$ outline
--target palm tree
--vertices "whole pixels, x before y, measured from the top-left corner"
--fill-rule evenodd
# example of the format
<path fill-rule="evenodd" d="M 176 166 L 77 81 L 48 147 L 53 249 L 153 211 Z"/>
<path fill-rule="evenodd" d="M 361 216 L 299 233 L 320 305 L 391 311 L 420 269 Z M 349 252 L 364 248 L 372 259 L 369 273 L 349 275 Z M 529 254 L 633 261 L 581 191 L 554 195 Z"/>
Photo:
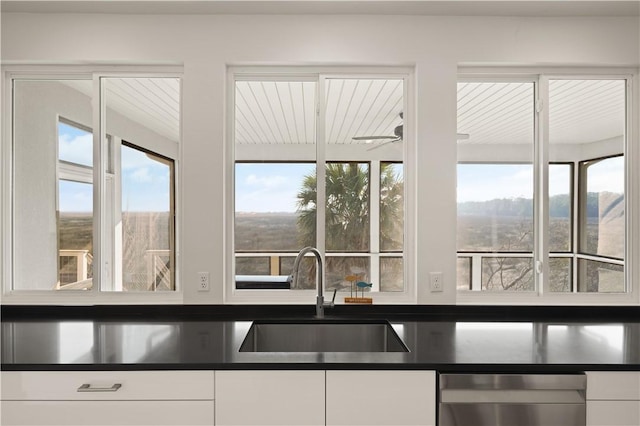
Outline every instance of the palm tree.
<path fill-rule="evenodd" d="M 353 163 L 330 163 L 326 165 L 325 242 L 327 252 L 368 252 L 370 245 L 370 177 L 368 164 L 351 162 Z M 397 174 L 388 162 L 381 165 L 380 214 L 380 226 L 381 248 L 387 250 L 402 249 L 403 189 L 402 177 Z M 299 244 L 302 246 L 315 245 L 316 239 L 317 180 L 314 174 L 305 176 L 300 190 L 297 196 L 298 225 Z M 368 270 L 368 258 L 337 258 L 333 257 L 327 260 L 327 271 L 334 271 L 334 283 L 328 278 L 328 287 L 339 285 L 343 277 L 357 270 Z M 312 278 L 313 271 L 309 269 Z"/>

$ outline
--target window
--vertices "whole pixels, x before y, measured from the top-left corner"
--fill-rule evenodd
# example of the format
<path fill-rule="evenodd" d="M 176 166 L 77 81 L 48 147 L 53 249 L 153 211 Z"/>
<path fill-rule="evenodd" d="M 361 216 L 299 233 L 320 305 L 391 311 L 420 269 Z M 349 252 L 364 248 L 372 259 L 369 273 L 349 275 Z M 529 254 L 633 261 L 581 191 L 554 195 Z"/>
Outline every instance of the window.
<path fill-rule="evenodd" d="M 616 156 L 579 162 L 581 180 L 579 245 L 580 249 L 578 258 L 579 284 L 578 290 L 582 292 L 621 292 L 625 291 L 624 272 L 625 228 L 624 175 L 624 156 Z"/>
<path fill-rule="evenodd" d="M 390 292 L 397 291 L 403 291 L 404 272 L 404 262 L 402 254 L 404 245 L 404 172 L 402 163 L 380 162 L 380 191 L 379 195 L 380 215 L 379 241 L 380 247 L 380 290 Z"/>
<path fill-rule="evenodd" d="M 121 232 L 122 250 L 117 250 L 122 260 L 122 287 L 114 289 L 129 291 L 170 291 L 175 289 L 174 270 L 174 226 L 173 189 L 174 161 L 151 152 L 142 150 L 134 145 L 124 142 L 121 146 Z M 116 235 L 117 240 L 121 235 Z"/>
<path fill-rule="evenodd" d="M 626 79 L 549 79 L 540 75 L 529 82 L 498 80 L 460 82 L 458 86 L 458 131 L 470 135 L 458 141 L 458 252 L 457 285 L 459 291 L 519 291 L 536 292 L 543 288 L 550 293 L 622 293 L 626 291 L 624 272 L 625 234 L 625 175 Z M 536 262 L 544 263 L 546 257 L 549 272 L 541 281 L 535 271 Z M 534 127 L 540 123 L 548 125 L 548 140 L 534 135 Z M 535 146 L 547 150 L 548 159 L 532 157 Z M 536 178 L 549 185 L 543 202 L 540 191 L 543 184 L 536 185 Z M 548 214 L 546 221 L 536 221 L 536 214 Z M 547 99 L 548 110 L 544 110 L 541 98 Z M 548 253 L 538 251 L 544 242 Z M 547 87 L 547 93 L 538 93 L 541 87 Z"/>
<path fill-rule="evenodd" d="M 573 169 L 572 187 L 570 191 L 573 205 L 578 206 L 570 212 L 573 218 L 571 249 L 562 257 L 564 274 L 570 283 L 559 288 L 551 282 L 551 291 L 582 293 L 623 293 L 627 291 L 624 274 L 625 248 L 625 185 L 626 93 L 626 79 L 596 79 L 554 78 L 548 80 L 549 92 L 549 160 L 569 161 Z M 550 251 L 554 250 L 552 237 L 550 241 Z M 550 173 L 550 191 L 553 177 Z M 550 236 L 555 235 L 554 230 L 550 229 Z"/>
<path fill-rule="evenodd" d="M 242 288 L 277 288 L 282 285 L 283 276 L 289 276 L 298 248 L 303 244 L 315 246 L 315 217 L 304 217 L 299 211 L 299 203 L 315 204 L 315 172 L 315 163 L 271 162 L 237 162 L 235 168 L 235 247 L 236 251 L 235 264 L 238 285 Z M 302 288 L 310 288 L 314 283 L 309 280 L 300 280 Z M 304 229 L 307 229 L 306 241 L 302 244 Z M 302 188 L 308 188 L 307 193 L 300 193 Z M 273 277 L 271 284 L 264 277 Z M 255 277 L 263 277 L 257 282 Z M 311 269 L 311 261 L 307 265 Z M 303 276 L 308 276 L 311 271 Z"/>
<path fill-rule="evenodd" d="M 99 77 L 100 87 L 104 96 L 99 109 L 92 107 L 93 85 L 92 75 L 70 80 L 47 78 L 36 80 L 13 75 L 12 214 L 12 291 L 47 290 L 81 291 L 87 294 L 101 292 L 175 291 L 175 161 L 179 139 L 179 79 L 174 77 L 125 78 Z M 100 123 L 102 135 L 96 135 L 92 129 L 96 122 Z"/>
<path fill-rule="evenodd" d="M 235 159 L 234 226 L 234 295 L 241 298 L 243 290 L 309 290 L 315 288 L 315 262 L 305 258 L 298 288 L 291 288 L 288 280 L 296 255 L 304 246 L 314 246 L 325 254 L 325 288 L 350 296 L 355 281 L 364 281 L 372 285 L 367 291 L 404 294 L 407 290 L 404 278 L 404 190 L 403 139 L 404 78 L 335 77 L 328 75 L 254 77 L 235 73 L 234 136 Z"/>
<path fill-rule="evenodd" d="M 572 272 L 573 232 L 574 221 L 573 216 L 573 174 L 574 168 L 572 163 L 555 163 L 549 165 L 549 195 L 548 199 L 549 217 L 549 229 L 548 233 L 549 251 L 549 288 L 551 292 L 570 292 L 572 288 L 573 276 Z"/>
<path fill-rule="evenodd" d="M 459 257 L 458 263 L 459 289 L 483 291 L 534 291 L 533 262 L 534 239 L 533 228 L 534 207 L 533 196 L 534 187 L 533 166 L 534 118 L 534 84 L 530 82 L 471 82 L 458 84 L 458 126 L 461 133 L 469 134 L 469 138 L 458 140 L 458 172 L 457 181 L 458 225 L 457 242 Z"/>
<path fill-rule="evenodd" d="M 93 275 L 93 165 L 93 135 L 91 130 L 76 123 L 72 123 L 63 119 L 58 120 L 58 221 L 57 225 L 59 261 L 57 289 L 66 290 L 91 288 Z"/>

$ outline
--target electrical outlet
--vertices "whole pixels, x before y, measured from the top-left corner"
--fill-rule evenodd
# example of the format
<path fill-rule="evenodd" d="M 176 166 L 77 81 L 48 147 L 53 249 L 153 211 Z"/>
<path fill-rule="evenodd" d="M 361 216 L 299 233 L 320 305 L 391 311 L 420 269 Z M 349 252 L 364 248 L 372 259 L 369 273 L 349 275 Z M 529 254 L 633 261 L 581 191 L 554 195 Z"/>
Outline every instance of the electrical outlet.
<path fill-rule="evenodd" d="M 428 275 L 430 275 L 430 288 L 431 292 L 442 292 L 443 290 L 443 273 L 441 272 L 432 272 Z"/>
<path fill-rule="evenodd" d="M 209 272 L 198 272 L 198 291 L 209 291 Z"/>

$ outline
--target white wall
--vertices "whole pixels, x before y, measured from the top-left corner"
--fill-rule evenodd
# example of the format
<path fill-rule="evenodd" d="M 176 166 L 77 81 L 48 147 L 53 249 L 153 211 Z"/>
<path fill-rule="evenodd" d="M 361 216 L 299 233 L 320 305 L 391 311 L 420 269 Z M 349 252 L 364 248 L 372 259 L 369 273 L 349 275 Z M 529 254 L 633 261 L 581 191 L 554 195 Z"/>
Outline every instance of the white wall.
<path fill-rule="evenodd" d="M 415 129 L 418 138 L 418 241 L 416 249 L 419 303 L 455 303 L 456 206 L 455 197 L 456 161 L 456 77 L 458 64 L 598 66 L 637 66 L 639 62 L 639 25 L 637 17 L 621 18 L 534 18 L 318 15 L 300 16 L 185 16 L 30 14 L 2 14 L 2 60 L 14 62 L 85 63 L 167 63 L 184 65 L 183 93 L 182 220 L 182 268 L 180 276 L 185 292 L 184 303 L 221 303 L 223 298 L 224 174 L 225 73 L 227 65 L 392 65 L 415 66 L 417 123 Z M 423 279 L 430 271 L 444 271 L 445 291 L 440 294 L 428 293 Z M 197 293 L 195 283 L 196 271 L 211 270 L 212 292 Z"/>

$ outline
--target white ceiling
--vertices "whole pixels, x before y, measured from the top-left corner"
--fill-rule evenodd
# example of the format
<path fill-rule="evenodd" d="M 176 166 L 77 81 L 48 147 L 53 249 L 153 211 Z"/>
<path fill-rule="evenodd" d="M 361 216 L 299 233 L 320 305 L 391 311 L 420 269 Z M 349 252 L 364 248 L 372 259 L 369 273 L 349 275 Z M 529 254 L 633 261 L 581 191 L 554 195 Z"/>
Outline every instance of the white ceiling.
<path fill-rule="evenodd" d="M 299 81 L 294 82 L 278 81 L 241 81 L 236 83 L 235 140 L 239 144 L 315 144 L 316 110 L 316 83 Z"/>
<path fill-rule="evenodd" d="M 611 1 L 601 0 L 547 0 L 543 1 L 515 0 L 488 1 L 480 0 L 280 0 L 130 0 L 126 1 L 104 0 L 64 1 L 52 0 L 2 0 L 0 6 L 3 13 L 11 12 L 34 13 L 104 13 L 149 14 L 363 14 L 386 15 L 426 15 L 443 16 L 447 15 L 470 16 L 640 16 L 640 3 L 636 0 Z"/>
<path fill-rule="evenodd" d="M 316 142 L 316 82 L 310 81 L 238 81 L 236 87 L 235 131 L 237 144 L 312 144 Z M 550 80 L 549 87 L 550 143 L 555 144 L 589 143 L 619 138 L 625 133 L 625 80 Z M 469 138 L 458 142 L 462 144 L 532 144 L 534 131 L 534 85 L 530 82 L 462 82 L 458 84 L 458 132 L 469 134 Z M 327 144 L 363 144 L 367 141 L 353 141 L 353 136 L 393 136 L 395 127 L 403 123 L 399 115 L 403 110 L 403 80 L 367 79 L 326 79 L 326 126 L 324 131 Z M 107 105 L 121 114 L 174 141 L 178 141 L 180 133 L 180 83 L 178 78 L 108 78 L 105 86 Z M 65 82 L 90 96 L 92 86 L 90 81 L 69 81 Z"/>
<path fill-rule="evenodd" d="M 315 82 L 259 82 L 239 81 L 236 87 L 236 144 L 304 144 L 315 143 Z M 571 144 L 595 142 L 621 137 L 625 130 L 625 80 L 551 80 L 549 86 L 550 142 L 554 144 Z M 534 123 L 535 109 L 534 84 L 530 82 L 467 82 L 458 84 L 458 132 L 471 135 L 460 144 L 532 144 L 534 136 Z M 328 79 L 326 89 L 326 120 L 325 137 L 328 144 L 357 144 L 366 142 L 353 140 L 353 136 L 393 136 L 395 127 L 403 123 L 398 114 L 403 110 L 403 88 L 401 80 L 341 79 Z"/>
<path fill-rule="evenodd" d="M 146 127 L 176 142 L 180 140 L 180 80 L 176 78 L 107 78 L 105 85 L 105 96 L 107 107 L 117 111 L 131 120 L 141 123 Z"/>
<path fill-rule="evenodd" d="M 235 125 L 237 144 L 304 144 L 315 143 L 316 123 L 316 82 L 258 81 L 237 81 L 236 86 L 236 110 Z M 362 144 L 367 142 L 352 140 L 353 136 L 393 136 L 395 127 L 403 123 L 399 115 L 403 109 L 403 81 L 399 79 L 327 79 L 326 88 L 326 119 L 325 138 L 327 144 Z"/>
<path fill-rule="evenodd" d="M 626 110 L 626 82 L 622 80 L 550 80 L 549 113 L 550 117 L 549 130 L 550 143 L 559 144 L 585 143 L 608 140 L 621 137 L 625 134 Z"/>
<path fill-rule="evenodd" d="M 105 98 L 107 107 L 136 122 L 160 135 L 176 142 L 180 141 L 180 79 L 165 77 L 161 78 L 105 78 Z M 92 98 L 92 82 L 88 80 L 67 80 L 62 82 L 88 96 Z"/>
<path fill-rule="evenodd" d="M 549 85 L 549 138 L 551 144 L 572 144 L 598 142 L 621 137 L 625 131 L 625 80 L 550 80 Z M 475 144 L 531 144 L 533 140 L 534 122 L 534 89 L 532 83 L 468 82 L 458 84 L 458 132 L 470 134 L 469 139 L 458 143 Z"/>
<path fill-rule="evenodd" d="M 533 95 L 534 87 L 533 83 L 510 83 L 496 82 L 492 83 L 480 82 L 458 83 L 457 129 L 459 133 L 470 134 L 469 139 L 458 142 L 469 144 L 499 144 L 532 143 L 534 133 L 534 99 Z"/>

